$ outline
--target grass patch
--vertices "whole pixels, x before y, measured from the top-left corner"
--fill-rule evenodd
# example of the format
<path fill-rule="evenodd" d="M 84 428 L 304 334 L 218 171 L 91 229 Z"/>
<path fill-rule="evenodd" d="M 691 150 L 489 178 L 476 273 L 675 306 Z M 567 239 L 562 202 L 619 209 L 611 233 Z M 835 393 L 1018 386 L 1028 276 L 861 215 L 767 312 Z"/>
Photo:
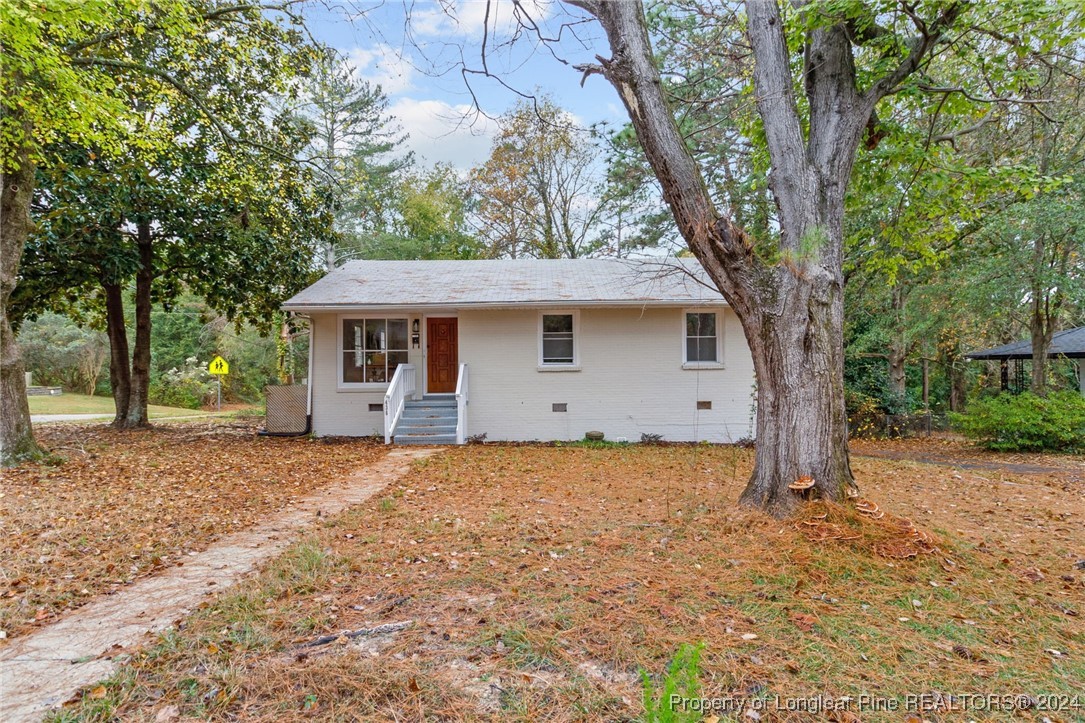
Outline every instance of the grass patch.
<path fill-rule="evenodd" d="M 28 397 L 30 412 L 35 415 L 58 414 L 96 414 L 111 418 L 115 413 L 114 400 L 110 397 L 85 395 L 66 392 L 60 395 L 37 395 Z M 162 419 L 174 417 L 210 416 L 215 413 L 197 410 L 156 405 L 149 405 L 148 412 L 151 419 Z"/>

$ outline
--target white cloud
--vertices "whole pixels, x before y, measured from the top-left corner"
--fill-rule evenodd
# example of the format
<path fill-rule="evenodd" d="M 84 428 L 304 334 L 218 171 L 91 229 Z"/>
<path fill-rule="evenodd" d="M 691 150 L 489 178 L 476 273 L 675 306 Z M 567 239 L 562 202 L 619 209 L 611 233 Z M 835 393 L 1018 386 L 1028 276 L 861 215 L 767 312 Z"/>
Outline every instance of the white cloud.
<path fill-rule="evenodd" d="M 488 25 L 491 38 L 506 39 L 522 24 L 536 23 L 541 24 L 553 14 L 553 3 L 549 0 L 522 0 L 519 10 L 513 3 L 493 2 L 488 5 L 487 0 L 457 0 L 446 9 L 440 6 L 428 9 L 414 9 L 410 16 L 411 31 L 416 37 L 471 38 L 482 38 L 484 27 Z M 525 17 L 517 18 L 518 12 Z"/>
<path fill-rule="evenodd" d="M 493 138 L 498 130 L 496 122 L 481 116 L 474 116 L 469 105 L 451 105 L 443 101 L 430 99 L 400 98 L 391 103 L 389 111 L 409 134 L 409 138 L 405 145 L 417 155 L 420 161 L 426 164 L 448 163 L 461 170 L 467 169 L 488 159 Z"/>
<path fill-rule="evenodd" d="M 405 92 L 414 88 L 415 67 L 400 52 L 386 44 L 379 43 L 369 48 L 355 47 L 346 54 L 345 64 L 352 69 L 357 79 L 380 85 L 387 96 L 392 96 Z"/>

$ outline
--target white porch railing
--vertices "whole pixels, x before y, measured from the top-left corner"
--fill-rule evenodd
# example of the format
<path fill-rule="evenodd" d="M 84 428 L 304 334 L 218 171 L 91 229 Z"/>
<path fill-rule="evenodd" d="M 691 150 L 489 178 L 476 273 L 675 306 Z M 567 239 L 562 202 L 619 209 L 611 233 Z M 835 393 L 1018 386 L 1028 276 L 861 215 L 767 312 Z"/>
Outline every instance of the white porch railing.
<path fill-rule="evenodd" d="M 469 381 L 468 368 L 466 364 L 460 364 L 455 394 L 457 406 L 456 444 L 461 445 L 465 443 L 467 432 L 467 411 L 469 388 Z"/>
<path fill-rule="evenodd" d="M 415 393 L 416 381 L 415 366 L 410 364 L 399 364 L 396 369 L 385 395 L 383 407 L 385 444 L 390 444 L 395 427 L 403 413 L 406 400 L 412 397 Z"/>

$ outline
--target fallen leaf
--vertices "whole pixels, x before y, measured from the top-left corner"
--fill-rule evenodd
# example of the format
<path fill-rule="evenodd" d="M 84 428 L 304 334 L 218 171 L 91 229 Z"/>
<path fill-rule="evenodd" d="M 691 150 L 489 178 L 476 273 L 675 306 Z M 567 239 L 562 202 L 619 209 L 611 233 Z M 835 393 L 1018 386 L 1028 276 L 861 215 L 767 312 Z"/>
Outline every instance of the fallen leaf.
<path fill-rule="evenodd" d="M 174 705 L 169 705 L 159 709 L 155 717 L 155 723 L 168 723 L 180 719 L 180 712 L 178 706 Z"/>
<path fill-rule="evenodd" d="M 796 612 L 791 614 L 791 619 L 795 626 L 804 632 L 808 632 L 812 631 L 817 620 L 817 618 L 809 614 Z"/>

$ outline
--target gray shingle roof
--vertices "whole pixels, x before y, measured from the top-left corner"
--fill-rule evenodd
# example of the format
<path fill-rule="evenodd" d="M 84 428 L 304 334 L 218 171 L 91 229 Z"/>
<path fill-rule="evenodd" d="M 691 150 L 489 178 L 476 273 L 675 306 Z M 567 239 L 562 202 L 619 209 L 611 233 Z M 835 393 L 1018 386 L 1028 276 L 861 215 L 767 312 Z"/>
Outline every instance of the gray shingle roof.
<path fill-rule="evenodd" d="M 724 304 L 723 298 L 711 283 L 701 266 L 693 259 L 624 260 L 612 259 L 567 259 L 561 260 L 509 259 L 505 260 L 469 260 L 353 261 L 332 272 L 284 303 L 283 309 L 296 311 L 358 307 L 437 307 L 601 304 L 612 305 L 673 305 Z"/>
<path fill-rule="evenodd" d="M 1054 333 L 1048 355 L 1050 357 L 1085 358 L 1085 326 Z M 1030 340 L 1024 340 L 981 351 L 974 352 L 966 355 L 967 358 L 980 360 L 1013 359 L 1032 359 L 1032 346 Z"/>

